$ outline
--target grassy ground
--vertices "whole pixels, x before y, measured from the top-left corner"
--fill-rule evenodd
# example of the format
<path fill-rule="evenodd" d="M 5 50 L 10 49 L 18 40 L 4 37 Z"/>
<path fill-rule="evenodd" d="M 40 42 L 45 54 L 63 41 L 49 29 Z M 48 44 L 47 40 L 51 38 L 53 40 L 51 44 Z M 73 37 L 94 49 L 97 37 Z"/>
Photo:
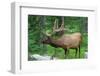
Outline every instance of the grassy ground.
<path fill-rule="evenodd" d="M 52 47 L 48 45 L 48 47 L 47 45 L 48 49 L 47 53 L 50 57 L 51 56 L 53 55 L 59 59 L 65 59 L 65 58 L 64 54 L 65 56 L 64 51 L 62 48 L 52 48 Z M 75 59 L 79 58 L 79 52 L 77 53 L 77 57 L 75 57 L 75 54 L 76 50 L 74 49 L 69 49 L 69 53 L 67 57 L 69 59 Z M 84 56 L 85 48 L 81 48 L 80 51 L 81 51 L 80 56 L 80 58 L 84 58 Z M 55 54 L 55 52 L 56 52 L 56 53 Z"/>

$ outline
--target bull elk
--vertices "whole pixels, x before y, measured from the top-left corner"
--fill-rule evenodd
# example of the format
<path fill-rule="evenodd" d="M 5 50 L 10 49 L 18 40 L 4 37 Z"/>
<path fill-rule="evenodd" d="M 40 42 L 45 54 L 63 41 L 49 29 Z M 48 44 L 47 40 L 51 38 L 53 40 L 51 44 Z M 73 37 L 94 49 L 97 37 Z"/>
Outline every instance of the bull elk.
<path fill-rule="evenodd" d="M 77 33 L 68 34 L 64 34 L 60 37 L 57 39 L 54 38 L 47 34 L 46 35 L 46 39 L 45 39 L 41 42 L 44 44 L 48 44 L 56 48 L 58 48 L 59 47 L 64 49 L 65 55 L 65 59 L 67 54 L 68 57 L 69 48 L 70 49 L 76 49 L 76 51 L 75 55 L 76 57 L 79 50 L 79 59 L 80 57 L 80 45 L 82 40 L 82 36 L 80 32 L 75 32 Z M 61 28 L 60 27 L 60 29 L 61 29 Z"/>
<path fill-rule="evenodd" d="M 57 39 L 55 39 L 49 36 L 47 36 L 47 39 L 43 40 L 42 43 L 44 44 L 48 44 L 56 48 L 59 47 L 63 48 L 65 52 L 65 57 L 67 52 L 68 54 L 69 49 L 76 49 L 76 52 L 75 56 L 77 56 L 77 52 L 79 49 L 79 58 L 80 56 L 80 45 L 82 38 L 82 37 L 80 33 L 72 33 L 74 34 L 69 35 L 71 34 L 67 35 L 64 35 L 61 37 Z"/>

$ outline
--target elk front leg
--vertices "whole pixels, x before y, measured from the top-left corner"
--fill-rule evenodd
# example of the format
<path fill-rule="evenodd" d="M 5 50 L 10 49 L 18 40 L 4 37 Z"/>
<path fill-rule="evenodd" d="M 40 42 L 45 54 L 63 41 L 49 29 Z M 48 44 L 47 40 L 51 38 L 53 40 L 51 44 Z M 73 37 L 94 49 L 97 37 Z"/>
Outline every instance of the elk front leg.
<path fill-rule="evenodd" d="M 64 49 L 65 53 L 65 60 L 66 58 L 67 57 L 68 57 L 68 53 L 68 49 Z M 66 55 L 67 55 L 67 56 L 66 56 Z"/>
<path fill-rule="evenodd" d="M 53 54 L 51 59 L 52 59 L 53 61 L 54 57 L 56 57 L 56 49 L 55 47 L 54 53 L 55 54 Z"/>
<path fill-rule="evenodd" d="M 56 49 L 55 47 L 55 52 L 54 57 L 56 57 Z"/>

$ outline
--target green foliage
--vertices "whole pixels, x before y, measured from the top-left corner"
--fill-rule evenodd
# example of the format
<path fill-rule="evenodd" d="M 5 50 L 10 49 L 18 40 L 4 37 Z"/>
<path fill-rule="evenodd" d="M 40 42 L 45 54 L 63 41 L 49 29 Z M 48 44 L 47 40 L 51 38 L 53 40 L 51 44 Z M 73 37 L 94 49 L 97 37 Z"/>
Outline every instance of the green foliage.
<path fill-rule="evenodd" d="M 61 16 L 43 16 L 33 15 L 29 15 L 28 18 L 28 53 L 35 54 L 39 54 L 43 55 L 46 54 L 50 56 L 52 56 L 55 52 L 56 50 L 56 57 L 62 59 L 64 59 L 64 50 L 61 48 L 55 48 L 49 45 L 45 45 L 41 43 L 41 40 L 45 38 L 45 35 L 44 37 L 43 32 L 53 33 L 52 32 L 52 28 L 54 24 L 55 19 L 58 19 L 58 24 L 60 27 L 61 21 Z M 64 25 L 65 29 L 70 29 L 66 31 L 65 30 L 65 34 L 68 34 L 76 32 L 80 32 L 82 33 L 82 37 L 81 52 L 81 58 L 85 57 L 84 56 L 84 52 L 89 50 L 87 50 L 88 48 L 88 26 L 87 28 L 88 24 L 88 18 L 86 17 L 75 17 L 67 16 L 65 17 L 64 18 Z M 75 50 L 71 49 L 70 53 L 69 54 L 68 58 L 71 59 L 75 58 Z M 56 37 L 60 38 L 54 34 L 53 37 Z"/>

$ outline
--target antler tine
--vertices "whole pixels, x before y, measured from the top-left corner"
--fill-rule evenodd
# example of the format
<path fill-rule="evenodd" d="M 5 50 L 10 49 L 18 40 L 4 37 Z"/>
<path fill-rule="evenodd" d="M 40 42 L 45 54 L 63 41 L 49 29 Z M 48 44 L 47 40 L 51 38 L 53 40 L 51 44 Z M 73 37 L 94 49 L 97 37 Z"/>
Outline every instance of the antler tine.
<path fill-rule="evenodd" d="M 58 29 L 58 20 L 56 18 L 56 29 Z"/>
<path fill-rule="evenodd" d="M 59 32 L 67 30 L 64 28 L 64 17 L 62 17 L 62 22 L 60 27 L 58 27 L 58 19 L 55 19 L 53 28 L 53 32 Z"/>
<path fill-rule="evenodd" d="M 64 17 L 62 17 L 62 21 L 61 28 L 64 28 Z"/>
<path fill-rule="evenodd" d="M 57 21 L 57 19 L 55 19 L 53 28 L 53 32 L 56 30 L 57 26 L 56 27 Z"/>

